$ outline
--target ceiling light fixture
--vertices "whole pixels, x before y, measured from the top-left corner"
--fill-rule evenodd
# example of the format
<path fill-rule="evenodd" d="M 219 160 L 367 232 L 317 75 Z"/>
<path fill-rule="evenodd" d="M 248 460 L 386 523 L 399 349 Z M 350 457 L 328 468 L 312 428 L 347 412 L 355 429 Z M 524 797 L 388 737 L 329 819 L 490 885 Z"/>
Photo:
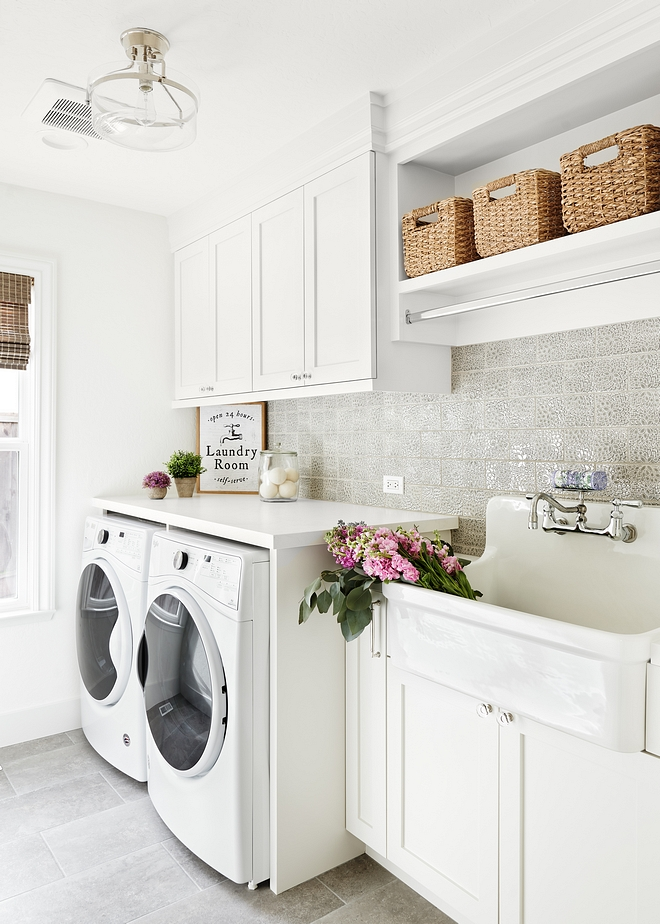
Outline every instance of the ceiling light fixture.
<path fill-rule="evenodd" d="M 199 92 L 192 82 L 182 75 L 170 71 L 166 74 L 164 57 L 170 46 L 166 37 L 150 29 L 134 28 L 121 33 L 120 40 L 130 61 L 129 65 L 121 64 L 103 67 L 89 74 L 88 96 L 92 111 L 92 124 L 99 136 L 119 146 L 146 151 L 175 151 L 190 145 L 196 137 L 196 119 L 199 102 Z"/>

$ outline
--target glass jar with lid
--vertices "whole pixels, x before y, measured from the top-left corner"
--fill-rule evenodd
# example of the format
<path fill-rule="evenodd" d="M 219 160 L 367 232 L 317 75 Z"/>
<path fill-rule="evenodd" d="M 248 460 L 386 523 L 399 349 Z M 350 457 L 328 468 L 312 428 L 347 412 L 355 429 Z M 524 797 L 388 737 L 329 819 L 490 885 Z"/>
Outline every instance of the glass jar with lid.
<path fill-rule="evenodd" d="M 291 502 L 297 500 L 299 488 L 299 473 L 297 452 L 281 450 L 279 442 L 274 450 L 262 450 L 260 454 L 259 473 L 259 493 L 261 501 L 270 502 Z"/>

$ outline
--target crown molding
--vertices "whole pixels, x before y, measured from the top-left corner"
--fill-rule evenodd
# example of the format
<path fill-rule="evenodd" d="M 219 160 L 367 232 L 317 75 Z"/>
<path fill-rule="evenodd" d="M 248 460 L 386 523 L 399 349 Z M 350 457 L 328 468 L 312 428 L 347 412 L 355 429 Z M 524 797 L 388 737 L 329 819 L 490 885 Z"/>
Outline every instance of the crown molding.
<path fill-rule="evenodd" d="M 385 150 L 389 153 L 405 147 L 414 147 L 416 141 L 433 134 L 439 143 L 501 114 L 529 103 L 652 46 L 660 42 L 660 8 L 655 0 L 624 0 L 612 8 L 593 17 L 558 35 L 553 35 L 562 10 L 568 11 L 574 4 L 566 4 L 493 44 L 491 36 L 480 40 L 468 58 L 447 59 L 441 72 L 436 67 L 385 96 Z M 532 40 L 539 35 L 551 36 L 539 44 Z M 521 47 L 528 49 L 523 54 L 515 53 Z M 467 74 L 473 75 L 469 82 L 464 79 Z"/>

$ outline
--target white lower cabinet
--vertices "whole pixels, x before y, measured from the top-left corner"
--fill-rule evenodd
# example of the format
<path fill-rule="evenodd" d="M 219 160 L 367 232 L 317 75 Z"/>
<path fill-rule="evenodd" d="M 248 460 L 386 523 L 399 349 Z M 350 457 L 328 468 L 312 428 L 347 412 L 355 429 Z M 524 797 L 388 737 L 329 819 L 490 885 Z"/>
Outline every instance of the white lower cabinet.
<path fill-rule="evenodd" d="M 501 709 L 399 668 L 391 658 L 371 658 L 369 630 L 347 648 L 347 828 L 461 924 L 657 924 L 660 919 L 660 759 L 644 752 L 629 754 L 614 752 L 513 714 L 505 722 Z M 385 766 L 387 775 L 386 797 L 382 786 Z"/>
<path fill-rule="evenodd" d="M 625 754 L 608 750 L 518 716 L 510 726 L 500 730 L 500 924 L 657 924 L 660 917 L 660 760 L 646 753 Z"/>
<path fill-rule="evenodd" d="M 390 665 L 387 680 L 388 777 L 387 822 L 387 858 L 440 898 L 453 910 L 460 912 L 475 924 L 496 924 L 498 917 L 498 727 L 495 722 L 479 719 L 476 703 L 472 698 Z"/>
<path fill-rule="evenodd" d="M 347 785 L 346 826 L 348 831 L 366 843 L 383 856 L 386 852 L 386 624 L 380 613 L 384 606 L 379 603 L 374 609 L 374 622 L 359 638 L 346 646 L 346 761 Z"/>

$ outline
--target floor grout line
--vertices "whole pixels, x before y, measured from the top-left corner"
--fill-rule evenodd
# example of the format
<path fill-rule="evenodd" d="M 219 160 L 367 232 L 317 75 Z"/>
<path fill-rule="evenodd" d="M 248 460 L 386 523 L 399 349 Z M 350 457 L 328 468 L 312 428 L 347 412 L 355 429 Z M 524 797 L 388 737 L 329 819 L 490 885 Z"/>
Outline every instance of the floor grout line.
<path fill-rule="evenodd" d="M 200 892 L 204 891 L 194 880 L 188 872 L 172 853 L 168 849 L 165 845 L 167 841 L 161 841 L 160 844 L 166 852 L 171 858 L 190 880 L 196 887 Z M 174 836 L 170 837 L 165 840 L 172 840 Z"/>
<path fill-rule="evenodd" d="M 60 870 L 64 878 L 68 878 L 68 877 L 47 841 L 44 836 L 44 831 L 39 832 L 39 836 L 45 845 L 52 857 L 57 866 Z"/>
<path fill-rule="evenodd" d="M 123 804 L 128 804 L 132 801 L 141 801 L 139 800 L 130 800 L 123 797 L 113 784 L 104 774 L 104 770 L 99 770 L 98 772 L 101 777 L 116 794 L 122 801 Z"/>
<path fill-rule="evenodd" d="M 345 905 L 348 904 L 347 902 L 318 877 L 315 877 L 317 881 L 329 891 L 333 895 Z M 321 919 L 316 919 L 319 920 Z"/>

